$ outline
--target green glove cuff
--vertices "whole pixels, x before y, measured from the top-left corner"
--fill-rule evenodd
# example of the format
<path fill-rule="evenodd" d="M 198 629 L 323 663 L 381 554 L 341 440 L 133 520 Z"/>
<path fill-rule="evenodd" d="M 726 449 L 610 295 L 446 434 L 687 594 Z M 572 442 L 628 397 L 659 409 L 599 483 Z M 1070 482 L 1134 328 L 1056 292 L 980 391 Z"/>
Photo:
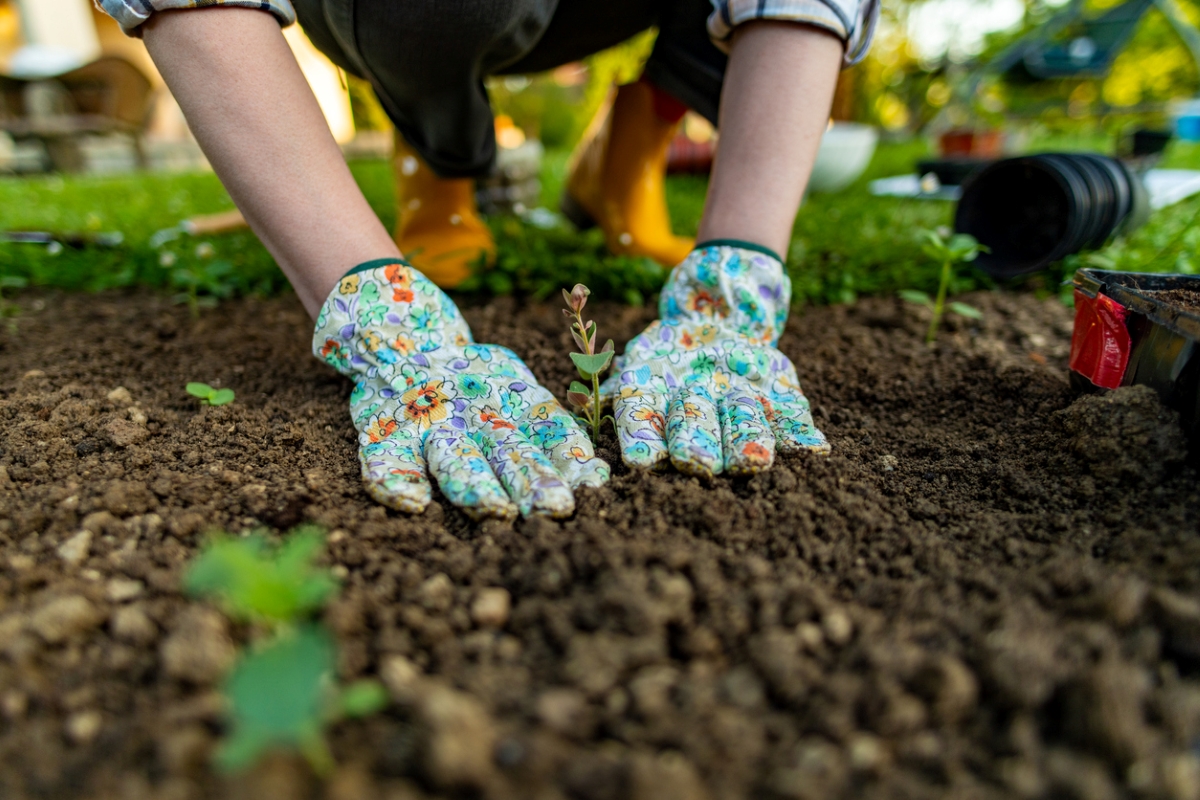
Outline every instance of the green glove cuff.
<path fill-rule="evenodd" d="M 341 277 L 344 278 L 369 270 L 395 264 L 411 267 L 411 264 L 402 258 L 394 257 L 386 258 L 374 259 L 360 264 L 354 267 Z"/>
<path fill-rule="evenodd" d="M 697 243 L 692 252 L 699 250 L 712 247 L 732 247 L 757 252 L 768 256 L 782 263 L 783 259 L 774 251 L 762 245 L 756 243 L 743 240 L 733 239 L 714 239 Z"/>

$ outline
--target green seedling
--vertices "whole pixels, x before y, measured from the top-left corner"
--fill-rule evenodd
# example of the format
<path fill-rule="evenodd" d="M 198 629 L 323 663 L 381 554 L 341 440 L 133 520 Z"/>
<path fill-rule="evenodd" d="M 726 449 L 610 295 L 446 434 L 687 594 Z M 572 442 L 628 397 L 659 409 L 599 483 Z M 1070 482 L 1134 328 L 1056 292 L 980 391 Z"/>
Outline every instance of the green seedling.
<path fill-rule="evenodd" d="M 216 389 L 204 383 L 194 382 L 189 382 L 185 388 L 188 394 L 200 399 L 202 404 L 216 406 L 224 405 L 233 401 L 235 397 L 234 391 L 228 388 Z"/>
<path fill-rule="evenodd" d="M 387 703 L 386 691 L 375 681 L 367 680 L 340 687 L 335 683 L 336 645 L 323 625 L 309 621 L 337 591 L 337 582 L 328 571 L 314 564 L 323 546 L 322 533 L 311 527 L 294 532 L 283 545 L 273 548 L 261 534 L 240 538 L 220 535 L 213 539 L 186 573 L 183 586 L 190 595 L 214 599 L 232 619 L 259 624 L 271 633 L 241 657 L 224 683 L 232 732 L 216 753 L 216 765 L 224 771 L 235 771 L 250 765 L 271 748 L 299 750 L 318 774 L 327 775 L 334 765 L 323 735 L 325 727 L 341 718 L 366 716 L 381 710 Z"/>
<path fill-rule="evenodd" d="M 172 251 L 164 251 L 160 256 L 160 265 L 169 268 L 168 283 L 172 289 L 180 290 L 173 296 L 174 303 L 187 303 L 192 317 L 198 317 L 201 307 L 212 308 L 221 299 L 231 296 L 236 289 L 236 279 L 232 263 L 224 259 L 211 259 L 215 251 L 211 243 L 203 242 L 195 248 L 195 258 L 188 258 L 180 262 Z"/>
<path fill-rule="evenodd" d="M 574 318 L 571 328 L 571 334 L 580 351 L 569 353 L 581 379 L 590 382 L 591 388 L 578 381 L 572 381 L 568 389 L 567 398 L 572 407 L 576 408 L 589 424 L 594 442 L 599 442 L 599 432 L 602 421 L 599 382 L 600 376 L 610 366 L 614 353 L 614 343 L 609 339 L 598 353 L 595 348 L 597 327 L 594 321 L 584 321 L 582 312 L 590 292 L 584 284 L 576 284 L 571 291 L 561 290 L 568 307 L 562 310 L 565 316 Z"/>
<path fill-rule="evenodd" d="M 241 621 L 263 621 L 278 625 L 302 619 L 320 609 L 337 591 L 337 583 L 331 574 L 313 564 L 323 547 L 323 536 L 314 528 L 306 528 L 293 533 L 283 545 L 273 549 L 261 534 L 253 534 L 244 538 L 221 536 L 214 539 L 188 571 L 183 588 L 191 595 L 214 598 L 229 617 Z"/>
<path fill-rule="evenodd" d="M 904 290 L 898 293 L 902 299 L 931 309 L 932 314 L 925 340 L 927 344 L 932 344 L 946 307 L 946 297 L 957 266 L 974 261 L 981 252 L 989 252 L 988 248 L 968 234 L 952 234 L 942 227 L 936 230 L 922 229 L 918 234 L 922 242 L 922 253 L 941 263 L 941 270 L 936 299 L 931 299 L 927 293 L 916 290 Z M 982 319 L 982 312 L 967 304 L 954 301 L 949 304 L 949 309 L 958 315 L 973 319 Z"/>
<path fill-rule="evenodd" d="M 229 701 L 232 732 L 215 754 L 216 765 L 223 771 L 233 772 L 251 765 L 268 750 L 276 748 L 296 749 L 303 754 L 318 774 L 327 775 L 335 766 L 323 734 L 324 727 L 342 718 L 370 716 L 387 705 L 386 691 L 375 681 L 359 681 L 344 688 L 331 684 L 336 660 L 336 646 L 328 632 L 316 625 L 305 625 L 283 632 L 242 658 L 225 683 L 225 693 Z"/>

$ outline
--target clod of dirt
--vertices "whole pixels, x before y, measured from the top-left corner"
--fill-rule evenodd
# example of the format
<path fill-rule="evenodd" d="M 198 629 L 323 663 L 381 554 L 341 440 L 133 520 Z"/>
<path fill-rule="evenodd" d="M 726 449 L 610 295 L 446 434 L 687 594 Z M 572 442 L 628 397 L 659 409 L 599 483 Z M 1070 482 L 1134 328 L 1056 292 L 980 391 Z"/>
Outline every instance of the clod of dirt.
<path fill-rule="evenodd" d="M 707 800 L 710 796 L 692 765 L 678 753 L 669 751 L 656 756 L 640 752 L 633 758 L 630 771 L 631 800 Z"/>
<path fill-rule="evenodd" d="M 70 595 L 51 600 L 33 612 L 29 619 L 29 629 L 50 644 L 62 643 L 83 635 L 100 624 L 104 618 L 103 613 L 86 598 L 80 595 Z"/>
<path fill-rule="evenodd" d="M 1064 716 L 1068 735 L 1084 748 L 1093 749 L 1119 764 L 1129 765 L 1154 748 L 1156 733 L 1147 725 L 1145 701 L 1151 687 L 1151 677 L 1143 670 L 1128 664 L 1112 661 L 1099 665 L 1064 688 L 1066 698 Z"/>
<path fill-rule="evenodd" d="M 90 530 L 81 530 L 62 543 L 57 549 L 57 553 L 64 563 L 75 567 L 88 557 L 91 548 L 92 534 Z"/>
<path fill-rule="evenodd" d="M 1153 613 L 1165 633 L 1164 651 L 1187 669 L 1193 669 L 1200 666 L 1200 601 L 1176 592 L 1166 587 L 1161 587 L 1152 593 L 1150 602 Z"/>
<path fill-rule="evenodd" d="M 470 613 L 472 621 L 480 627 L 500 629 L 504 627 L 509 617 L 511 606 L 511 597 L 508 591 L 502 588 L 487 588 L 479 591 L 471 605 Z"/>
<path fill-rule="evenodd" d="M 493 721 L 478 700 L 439 681 L 426 680 L 414 704 L 414 712 L 423 730 L 420 740 L 426 751 L 423 761 L 428 779 L 436 786 L 443 789 L 482 789 L 494 775 L 492 756 L 496 737 Z"/>
<path fill-rule="evenodd" d="M 121 641 L 131 644 L 144 646 L 154 641 L 158 635 L 158 627 L 142 608 L 135 605 L 117 608 L 110 621 L 110 629 L 114 637 Z"/>
<path fill-rule="evenodd" d="M 589 708 L 586 697 L 577 690 L 559 687 L 547 690 L 540 695 L 536 702 L 536 717 L 544 725 L 560 734 L 568 736 L 585 735 L 589 730 Z"/>
<path fill-rule="evenodd" d="M 132 405 L 134 401 L 128 389 L 122 386 L 119 386 L 107 393 L 106 399 L 118 406 L 124 407 Z"/>
<path fill-rule="evenodd" d="M 1119 388 L 1107 393 L 1082 396 L 1061 413 L 1072 451 L 1087 464 L 1092 474 L 1103 481 L 1114 482 L 1124 480 L 1154 483 L 1187 457 L 1187 443 L 1180 426 L 1177 412 L 1163 406 L 1154 390 L 1146 386 L 1137 385 Z"/>
<path fill-rule="evenodd" d="M 105 425 L 104 430 L 112 444 L 118 447 L 123 448 L 142 443 L 148 439 L 150 434 L 147 428 L 132 421 L 121 419 L 114 419 Z"/>
<path fill-rule="evenodd" d="M 978 682 L 974 675 L 960 659 L 947 655 L 932 660 L 921 669 L 915 679 L 915 689 L 931 706 L 937 721 L 947 725 L 954 724 L 974 710 L 979 695 Z"/>
<path fill-rule="evenodd" d="M 141 581 L 119 578 L 115 578 L 106 583 L 106 596 L 110 602 L 117 603 L 126 602 L 137 598 L 143 593 L 144 585 Z"/>
<path fill-rule="evenodd" d="M 153 494 L 144 482 L 132 481 L 114 481 L 105 491 L 101 499 L 104 506 L 108 511 L 117 517 L 126 517 L 132 515 L 142 514 L 153 508 L 155 501 Z"/>
<path fill-rule="evenodd" d="M 171 633 L 161 646 L 160 653 L 164 669 L 169 676 L 199 684 L 208 684 L 219 680 L 234 660 L 236 653 L 224 616 L 211 609 L 194 606 L 187 608 L 178 616 Z"/>

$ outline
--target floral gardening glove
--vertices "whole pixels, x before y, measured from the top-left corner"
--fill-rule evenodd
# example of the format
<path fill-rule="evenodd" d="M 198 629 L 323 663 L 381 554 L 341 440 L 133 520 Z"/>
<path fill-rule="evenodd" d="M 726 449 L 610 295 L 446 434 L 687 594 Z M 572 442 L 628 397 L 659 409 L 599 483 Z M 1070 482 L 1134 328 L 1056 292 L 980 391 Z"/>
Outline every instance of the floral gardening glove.
<path fill-rule="evenodd" d="M 342 278 L 318 314 L 313 343 L 314 354 L 357 382 L 351 397 L 351 416 L 359 432 L 362 473 L 369 494 L 384 505 L 410 512 L 422 512 L 431 500 L 430 473 L 447 499 L 475 518 L 543 514 L 559 518 L 574 513 L 573 488 L 602 485 L 610 475 L 608 464 L 594 455 L 592 444 L 576 423 L 513 352 L 500 346 L 474 344 L 468 327 L 450 298 L 419 272 L 404 263 L 391 259 L 365 263 Z"/>
<path fill-rule="evenodd" d="M 633 467 L 657 468 L 669 460 L 682 472 L 698 475 L 749 474 L 770 468 L 776 451 L 806 450 L 827 454 L 830 445 L 814 425 L 806 397 L 802 394 L 793 364 L 775 347 L 788 315 L 791 286 L 780 260 L 768 251 L 734 242 L 712 242 L 696 248 L 672 273 L 660 297 L 660 318 L 627 345 L 624 355 L 616 359 L 614 373 L 603 385 L 601 394 L 611 399 L 623 460 Z"/>

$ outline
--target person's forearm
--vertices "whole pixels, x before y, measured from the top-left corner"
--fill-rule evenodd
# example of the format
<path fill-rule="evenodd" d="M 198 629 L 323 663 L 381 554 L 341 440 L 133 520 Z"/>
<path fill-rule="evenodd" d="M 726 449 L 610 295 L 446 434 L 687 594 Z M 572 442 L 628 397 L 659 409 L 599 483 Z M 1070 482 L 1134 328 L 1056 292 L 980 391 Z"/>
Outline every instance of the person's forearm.
<path fill-rule="evenodd" d="M 314 315 L 342 274 L 364 261 L 400 255 L 397 247 L 358 189 L 309 87 L 273 16 L 260 11 L 233 7 L 157 12 L 144 27 L 145 45 L 181 107 L 195 137 L 239 209 L 290 280 L 308 311 Z"/>
<path fill-rule="evenodd" d="M 830 34 L 811 27 L 788 22 L 760 21 L 741 25 L 735 33 L 722 92 L 719 122 L 720 142 L 697 239 L 701 242 L 718 239 L 746 240 L 769 248 L 786 258 L 792 227 L 825 129 L 843 53 L 843 44 Z"/>

